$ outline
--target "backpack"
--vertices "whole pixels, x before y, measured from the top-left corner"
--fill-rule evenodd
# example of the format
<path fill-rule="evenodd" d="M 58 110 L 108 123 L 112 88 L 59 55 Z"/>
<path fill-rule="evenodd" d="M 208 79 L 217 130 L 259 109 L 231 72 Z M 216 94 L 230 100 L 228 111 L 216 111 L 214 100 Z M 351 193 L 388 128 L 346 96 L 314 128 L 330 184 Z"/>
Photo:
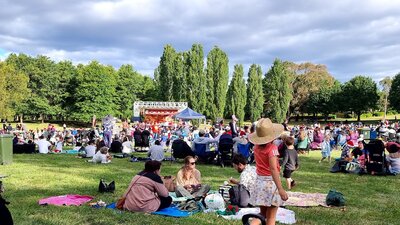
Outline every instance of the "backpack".
<path fill-rule="evenodd" d="M 230 201 L 232 205 L 236 205 L 242 208 L 247 207 L 248 207 L 250 198 L 250 194 L 249 192 L 243 184 L 239 184 L 234 186 L 229 189 L 229 195 Z"/>
<path fill-rule="evenodd" d="M 329 206 L 345 206 L 345 201 L 344 196 L 343 194 L 339 192 L 334 189 L 331 189 L 328 194 L 326 198 L 326 204 Z"/>

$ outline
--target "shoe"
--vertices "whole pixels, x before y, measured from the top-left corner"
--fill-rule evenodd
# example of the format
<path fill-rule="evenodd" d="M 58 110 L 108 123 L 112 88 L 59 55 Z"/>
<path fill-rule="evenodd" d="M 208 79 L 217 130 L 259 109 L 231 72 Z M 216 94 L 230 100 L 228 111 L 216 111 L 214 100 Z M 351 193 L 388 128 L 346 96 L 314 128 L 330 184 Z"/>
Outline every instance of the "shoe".
<path fill-rule="evenodd" d="M 291 182 L 291 187 L 292 189 L 295 185 L 296 187 L 296 183 L 293 179 Z"/>

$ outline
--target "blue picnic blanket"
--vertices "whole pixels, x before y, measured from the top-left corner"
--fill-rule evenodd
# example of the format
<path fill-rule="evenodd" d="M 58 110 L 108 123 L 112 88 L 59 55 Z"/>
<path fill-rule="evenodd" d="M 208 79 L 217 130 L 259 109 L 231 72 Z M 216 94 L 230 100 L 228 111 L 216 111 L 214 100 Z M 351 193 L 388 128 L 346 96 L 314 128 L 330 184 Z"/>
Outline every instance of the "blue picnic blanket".
<path fill-rule="evenodd" d="M 192 215 L 192 213 L 185 211 L 180 210 L 175 206 L 171 206 L 167 208 L 165 208 L 163 209 L 152 213 L 152 214 L 159 215 L 167 216 L 172 217 L 187 217 L 191 215 Z"/>

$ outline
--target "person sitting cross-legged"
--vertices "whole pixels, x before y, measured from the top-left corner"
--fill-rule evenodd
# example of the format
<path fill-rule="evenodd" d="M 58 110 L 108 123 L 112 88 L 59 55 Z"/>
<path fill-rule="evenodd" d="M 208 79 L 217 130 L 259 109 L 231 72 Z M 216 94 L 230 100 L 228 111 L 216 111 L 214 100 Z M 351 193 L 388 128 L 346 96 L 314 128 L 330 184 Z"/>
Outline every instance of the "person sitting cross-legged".
<path fill-rule="evenodd" d="M 194 198 L 201 197 L 208 193 L 210 189 L 209 185 L 201 183 L 201 175 L 200 171 L 196 169 L 196 162 L 195 158 L 191 156 L 188 156 L 184 159 L 185 165 L 178 171 L 176 179 L 176 190 L 175 190 L 177 197 L 183 197 Z"/>
<path fill-rule="evenodd" d="M 241 184 L 246 187 L 246 188 L 249 192 L 251 194 L 255 185 L 255 183 L 257 176 L 256 169 L 255 167 L 248 164 L 247 160 L 243 155 L 239 154 L 235 154 L 232 159 L 232 164 L 234 168 L 234 169 L 240 173 L 240 179 L 238 180 L 231 178 L 229 180 L 230 183 L 235 184 Z"/>
<path fill-rule="evenodd" d="M 160 175 L 161 166 L 161 162 L 153 160 L 154 161 L 148 161 L 145 163 L 145 167 L 143 171 L 134 176 L 128 188 L 123 195 L 126 199 L 123 206 L 125 210 L 136 212 L 144 212 L 149 213 L 161 210 L 170 206 L 172 202 L 172 198 L 170 197 L 167 189 L 164 185 Z"/>

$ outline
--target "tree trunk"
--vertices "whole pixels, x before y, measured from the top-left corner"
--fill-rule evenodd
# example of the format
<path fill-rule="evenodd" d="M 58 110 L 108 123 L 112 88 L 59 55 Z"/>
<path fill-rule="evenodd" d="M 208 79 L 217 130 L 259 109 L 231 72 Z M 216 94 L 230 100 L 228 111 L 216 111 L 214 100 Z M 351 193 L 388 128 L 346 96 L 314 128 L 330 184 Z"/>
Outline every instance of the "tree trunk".
<path fill-rule="evenodd" d="M 357 112 L 356 115 L 357 113 L 357 121 L 360 122 L 360 120 L 361 112 Z"/>
<path fill-rule="evenodd" d="M 44 115 L 42 114 L 40 114 L 41 119 L 41 123 L 44 123 Z"/>
<path fill-rule="evenodd" d="M 387 94 L 385 98 L 384 113 L 384 118 L 383 118 L 385 122 L 386 120 L 387 108 L 388 96 Z"/>
<path fill-rule="evenodd" d="M 21 114 L 20 117 L 20 123 L 23 124 L 23 114 Z"/>

